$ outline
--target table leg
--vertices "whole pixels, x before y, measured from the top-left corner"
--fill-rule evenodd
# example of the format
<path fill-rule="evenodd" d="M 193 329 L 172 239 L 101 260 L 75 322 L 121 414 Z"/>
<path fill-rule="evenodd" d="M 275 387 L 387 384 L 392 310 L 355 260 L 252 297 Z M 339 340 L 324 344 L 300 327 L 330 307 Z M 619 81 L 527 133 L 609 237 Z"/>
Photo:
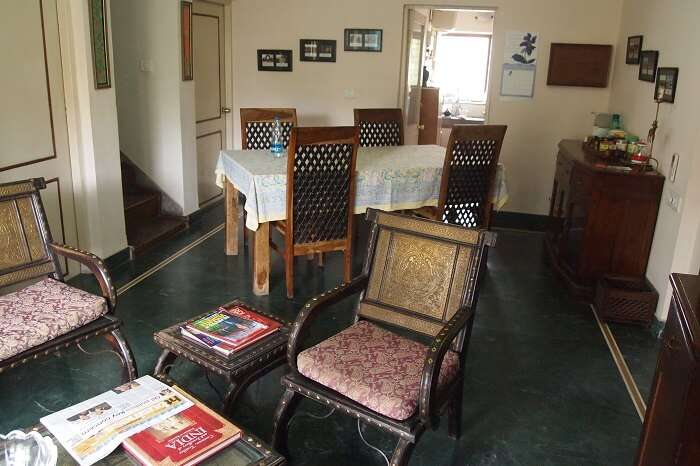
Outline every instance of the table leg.
<path fill-rule="evenodd" d="M 269 222 L 259 223 L 259 227 L 255 233 L 253 255 L 253 291 L 255 295 L 269 295 L 269 290 L 270 253 L 269 237 L 270 239 L 270 226 Z"/>
<path fill-rule="evenodd" d="M 154 371 L 155 376 L 162 374 L 167 375 L 169 372 L 170 368 L 178 356 L 174 353 L 167 349 L 164 349 L 161 354 L 157 361 Z"/>
<path fill-rule="evenodd" d="M 238 241 L 239 217 L 238 192 L 227 178 L 225 181 L 225 205 L 226 227 L 226 240 L 225 247 L 226 255 L 238 255 Z"/>

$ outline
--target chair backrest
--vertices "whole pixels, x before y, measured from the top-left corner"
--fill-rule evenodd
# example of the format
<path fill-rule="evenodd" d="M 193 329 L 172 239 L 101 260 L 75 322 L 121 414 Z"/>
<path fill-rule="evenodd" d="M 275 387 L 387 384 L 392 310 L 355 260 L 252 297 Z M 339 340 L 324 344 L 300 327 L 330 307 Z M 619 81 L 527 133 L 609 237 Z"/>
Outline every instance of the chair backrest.
<path fill-rule="evenodd" d="M 0 184 L 0 288 L 51 274 L 57 279 L 62 279 L 62 274 L 56 258 L 47 246 L 52 240 L 42 203 L 39 190 L 46 187 L 44 178 L 35 178 L 12 183 Z"/>
<path fill-rule="evenodd" d="M 357 131 L 355 127 L 325 127 L 321 128 L 293 128 L 288 149 L 287 172 L 287 246 L 324 242 L 346 242 L 351 238 L 352 222 L 355 193 L 355 169 L 357 153 Z"/>
<path fill-rule="evenodd" d="M 361 147 L 392 146 L 399 146 L 404 144 L 403 121 L 402 110 L 399 108 L 377 108 L 373 109 L 354 109 L 354 123 L 359 129 L 359 143 Z"/>
<path fill-rule="evenodd" d="M 358 317 L 407 329 L 424 335 L 435 336 L 447 321 L 463 306 L 475 305 L 481 261 L 484 255 L 485 246 L 492 244 L 496 234 L 483 230 L 470 229 L 412 216 L 402 215 L 368 209 L 367 218 L 373 223 L 364 272 L 370 279 L 357 311 Z"/>
<path fill-rule="evenodd" d="M 472 228 L 490 228 L 493 193 L 499 157 L 507 126 L 503 125 L 458 125 L 453 127 L 448 144 L 443 168 L 438 209 L 439 218 L 446 222 Z"/>
<path fill-rule="evenodd" d="M 240 108 L 241 131 L 242 147 L 244 150 L 249 149 L 270 149 L 270 144 L 274 119 L 276 117 L 280 118 L 282 128 L 284 147 L 288 146 L 291 128 L 297 126 L 296 108 Z"/>

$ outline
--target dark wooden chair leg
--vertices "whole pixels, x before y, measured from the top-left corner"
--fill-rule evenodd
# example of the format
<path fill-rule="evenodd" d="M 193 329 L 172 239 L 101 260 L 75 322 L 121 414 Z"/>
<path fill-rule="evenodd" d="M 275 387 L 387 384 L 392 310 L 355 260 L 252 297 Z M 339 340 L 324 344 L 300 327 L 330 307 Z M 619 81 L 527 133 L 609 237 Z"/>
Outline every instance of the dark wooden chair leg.
<path fill-rule="evenodd" d="M 136 363 L 128 343 L 121 333 L 120 329 L 113 329 L 110 333 L 105 335 L 105 339 L 109 342 L 114 351 L 120 355 L 122 362 L 122 382 L 124 383 L 132 381 L 138 377 Z"/>
<path fill-rule="evenodd" d="M 318 266 L 320 267 L 324 267 L 324 253 L 320 252 L 322 253 L 318 253 Z"/>
<path fill-rule="evenodd" d="M 462 410 L 462 406 L 463 392 L 462 387 L 459 387 L 455 394 L 448 404 L 448 435 L 454 439 L 459 439 L 461 432 Z"/>
<path fill-rule="evenodd" d="M 273 424 L 273 430 L 271 442 L 274 449 L 282 455 L 288 458 L 289 456 L 287 442 L 289 421 L 302 396 L 287 387 L 281 398 L 276 409 Z"/>
<path fill-rule="evenodd" d="M 415 444 L 402 438 L 399 440 L 390 460 L 390 466 L 406 466 L 408 463 Z"/>
<path fill-rule="evenodd" d="M 294 295 L 294 256 L 290 254 L 290 255 L 285 256 L 285 274 L 286 290 L 287 298 L 291 299 Z"/>
<path fill-rule="evenodd" d="M 350 249 L 346 249 L 343 253 L 344 253 L 344 282 L 349 283 L 352 278 L 352 255 Z"/>

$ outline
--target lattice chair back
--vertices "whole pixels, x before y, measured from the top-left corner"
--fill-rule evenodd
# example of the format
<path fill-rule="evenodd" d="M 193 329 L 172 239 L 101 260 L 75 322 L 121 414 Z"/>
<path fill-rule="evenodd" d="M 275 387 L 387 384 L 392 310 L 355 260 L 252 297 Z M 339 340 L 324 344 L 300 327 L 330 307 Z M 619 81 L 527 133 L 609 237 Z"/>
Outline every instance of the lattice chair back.
<path fill-rule="evenodd" d="M 404 145 L 402 109 L 398 108 L 390 108 L 388 109 L 354 109 L 354 116 L 355 124 L 359 129 L 359 143 L 361 147 L 394 146 Z"/>
<path fill-rule="evenodd" d="M 240 108 L 242 148 L 245 150 L 250 149 L 262 149 L 266 150 L 270 149 L 273 125 L 275 116 L 280 118 L 282 128 L 284 148 L 287 148 L 289 144 L 291 129 L 297 125 L 296 109 L 290 108 Z"/>
<path fill-rule="evenodd" d="M 496 234 L 484 230 L 468 229 L 441 222 L 369 209 L 367 218 L 374 223 L 364 271 L 369 277 L 368 286 L 358 308 L 358 316 L 364 319 L 388 324 L 422 334 L 435 337 L 460 308 L 475 303 L 480 266 L 486 246 L 493 245 Z M 462 349 L 460 340 L 457 349 Z"/>
<path fill-rule="evenodd" d="M 288 230 L 286 236 L 289 245 L 308 245 L 314 243 L 325 243 L 329 245 L 334 242 L 345 246 L 351 236 L 353 211 L 355 192 L 355 170 L 357 151 L 357 132 L 355 127 L 326 127 L 324 128 L 294 128 L 288 150 L 287 181 L 287 220 Z"/>
<path fill-rule="evenodd" d="M 35 178 L 12 183 L 0 184 L 0 288 L 51 274 L 59 280 L 63 277 L 56 258 L 47 246 L 52 240 L 42 203 L 39 190 L 46 187 L 44 178 Z"/>
<path fill-rule="evenodd" d="M 443 169 L 438 210 L 441 219 L 446 222 L 472 228 L 490 228 L 492 200 L 499 157 L 507 126 L 503 125 L 457 125 L 452 130 L 447 149 Z"/>

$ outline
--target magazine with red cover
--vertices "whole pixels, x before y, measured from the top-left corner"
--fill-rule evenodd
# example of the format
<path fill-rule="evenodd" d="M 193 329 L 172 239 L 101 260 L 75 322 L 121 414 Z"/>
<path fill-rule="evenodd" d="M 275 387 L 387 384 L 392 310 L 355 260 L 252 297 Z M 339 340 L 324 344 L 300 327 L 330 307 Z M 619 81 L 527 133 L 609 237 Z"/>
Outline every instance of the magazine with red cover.
<path fill-rule="evenodd" d="M 223 418 L 195 399 L 189 397 L 195 405 L 143 431 L 132 436 L 122 443 L 125 450 L 140 463 L 147 466 L 155 465 L 164 466 L 188 466 L 197 464 L 206 458 L 218 452 L 237 440 L 241 435 L 240 429 Z"/>

